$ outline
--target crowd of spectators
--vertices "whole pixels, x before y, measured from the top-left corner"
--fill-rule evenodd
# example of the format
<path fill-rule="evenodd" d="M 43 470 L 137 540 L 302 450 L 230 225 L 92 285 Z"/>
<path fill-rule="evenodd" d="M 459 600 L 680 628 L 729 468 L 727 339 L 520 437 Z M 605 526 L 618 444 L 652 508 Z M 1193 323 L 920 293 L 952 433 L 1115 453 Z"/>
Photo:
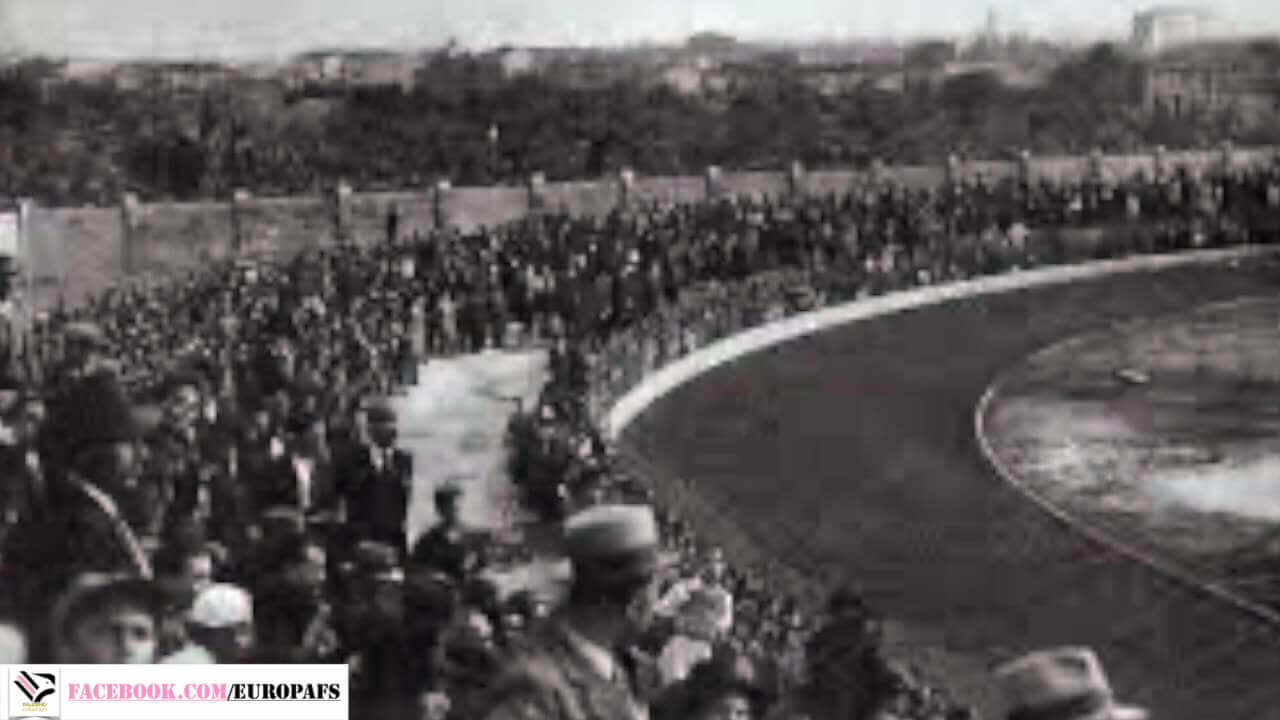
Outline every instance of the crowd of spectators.
<path fill-rule="evenodd" d="M 1280 166 L 1199 177 L 1182 171 L 1163 179 L 1033 184 L 973 182 L 919 192 L 884 184 L 824 197 L 730 198 L 695 205 L 631 207 L 597 219 L 542 213 L 503 227 L 326 245 L 283 263 L 226 263 L 159 285 L 117 287 L 82 306 L 41 315 L 26 331 L 7 333 L 0 460 L 0 556 L 4 662 L 349 662 L 356 717 L 483 718 L 488 685 L 512 650 L 552 613 L 553 599 L 524 591 L 503 598 L 489 571 L 527 554 L 459 521 L 457 484 L 434 491 L 439 523 L 417 539 L 405 536 L 414 457 L 399 448 L 393 398 L 431 357 L 538 343 L 550 350 L 551 377 L 535 406 L 518 410 L 509 425 L 510 474 L 539 518 L 553 524 L 597 504 L 654 504 L 656 479 L 632 471 L 600 428 L 602 410 L 653 369 L 739 329 L 814 307 L 904 288 L 1070 260 L 1275 239 L 1267 222 L 1280 212 Z M 657 718 L 958 718 L 972 715 L 883 652 L 880 618 L 849 589 L 835 591 L 826 607 L 807 605 L 765 574 L 731 564 L 712 539 L 699 538 L 678 507 L 661 507 L 663 545 L 674 561 L 661 575 L 655 623 L 627 639 L 637 690 Z M 1109 229 L 1102 242 L 1074 232 L 1072 227 Z"/>

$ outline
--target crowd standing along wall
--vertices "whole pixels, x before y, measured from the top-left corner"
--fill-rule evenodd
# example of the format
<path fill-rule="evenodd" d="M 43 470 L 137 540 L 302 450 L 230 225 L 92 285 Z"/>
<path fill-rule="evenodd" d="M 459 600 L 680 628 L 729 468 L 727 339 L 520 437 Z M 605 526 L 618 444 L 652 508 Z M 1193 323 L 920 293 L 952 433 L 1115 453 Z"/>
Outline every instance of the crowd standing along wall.
<path fill-rule="evenodd" d="M 325 195 L 261 199 L 241 190 L 228 202 L 144 204 L 127 195 L 117 208 L 34 208 L 28 215 L 28 262 L 39 279 L 33 300 L 36 307 L 49 307 L 61 297 L 74 303 L 125 276 L 182 271 L 231 254 L 284 256 L 342 237 L 361 243 L 376 242 L 385 237 L 388 216 L 394 207 L 401 235 L 448 225 L 464 231 L 505 223 L 538 211 L 563 211 L 579 216 L 602 216 L 621 205 L 648 202 L 691 202 L 727 195 L 778 196 L 793 192 L 820 194 L 838 193 L 861 181 L 891 180 L 907 188 L 926 188 L 954 179 L 1022 177 L 1032 180 L 1070 180 L 1092 175 L 1121 178 L 1184 167 L 1201 171 L 1228 163 L 1238 168 L 1271 162 L 1277 155 L 1274 148 L 1237 149 L 1227 145 L 1212 151 L 1165 152 L 1162 148 L 1145 155 L 1023 158 L 1007 162 L 969 162 L 953 158 L 946 165 L 888 167 L 876 162 L 868 170 L 808 172 L 797 164 L 783 172 L 726 172 L 710 167 L 703 177 L 642 178 L 625 171 L 620 176 L 593 182 L 547 183 L 538 173 L 523 187 L 452 188 L 447 182 L 419 191 L 361 193 L 343 184 Z"/>

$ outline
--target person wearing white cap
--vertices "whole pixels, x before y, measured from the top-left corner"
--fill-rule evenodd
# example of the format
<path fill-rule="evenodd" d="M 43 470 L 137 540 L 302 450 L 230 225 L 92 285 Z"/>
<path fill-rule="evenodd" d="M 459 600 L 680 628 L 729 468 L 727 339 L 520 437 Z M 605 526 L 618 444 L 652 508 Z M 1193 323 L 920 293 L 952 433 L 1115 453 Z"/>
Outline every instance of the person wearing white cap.
<path fill-rule="evenodd" d="M 653 599 L 653 579 L 661 564 L 658 526 L 651 508 L 644 506 L 609 505 L 592 507 L 567 519 L 565 527 L 565 543 L 573 574 L 567 604 L 530 636 L 529 649 L 518 654 L 494 682 L 478 716 L 487 720 L 640 720 L 648 717 L 648 709 L 637 697 L 631 675 L 616 649 L 634 623 L 647 621 Z"/>
<path fill-rule="evenodd" d="M 25 663 L 27 659 L 27 650 L 26 637 L 19 626 L 4 622 L 0 622 L 0 665 L 17 665 Z"/>
<path fill-rule="evenodd" d="M 1091 649 L 1080 647 L 1064 647 L 1033 652 L 997 668 L 995 676 L 1003 691 L 1007 705 L 1005 715 L 1006 720 L 1146 720 L 1149 716 L 1146 710 L 1116 702 L 1100 661 Z"/>
<path fill-rule="evenodd" d="M 197 595 L 188 616 L 188 631 L 192 642 L 188 646 L 161 660 L 161 664 L 221 664 L 246 662 L 255 641 L 252 598 L 248 592 L 236 585 L 221 583 L 208 586 Z"/>
<path fill-rule="evenodd" d="M 695 594 L 701 592 L 708 592 L 717 596 L 715 603 L 719 609 L 715 617 L 715 629 L 721 635 L 725 635 L 732 629 L 734 614 L 734 603 L 732 595 L 725 586 L 727 568 L 722 549 L 713 548 L 708 551 L 698 574 L 677 581 L 659 600 L 654 611 L 659 615 L 667 617 L 676 617 L 685 603 Z"/>

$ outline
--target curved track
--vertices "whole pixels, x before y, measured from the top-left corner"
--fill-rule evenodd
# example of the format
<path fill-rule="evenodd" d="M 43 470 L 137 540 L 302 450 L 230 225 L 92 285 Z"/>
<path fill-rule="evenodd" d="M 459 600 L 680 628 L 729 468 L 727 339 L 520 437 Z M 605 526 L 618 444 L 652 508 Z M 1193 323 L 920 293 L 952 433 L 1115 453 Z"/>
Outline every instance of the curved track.
<path fill-rule="evenodd" d="M 625 450 L 673 476 L 690 479 L 757 536 L 770 554 L 787 557 L 821 578 L 857 581 L 871 600 L 972 670 L 968 683 L 986 667 L 1022 651 L 1047 645 L 1085 643 L 1098 649 L 1122 697 L 1148 706 L 1160 720 L 1280 718 L 1280 632 L 1261 620 L 1194 588 L 1168 578 L 1076 532 L 1003 482 L 986 463 L 975 440 L 973 410 L 999 372 L 1066 335 L 1231 298 L 1273 292 L 1280 284 L 1280 264 L 1256 258 L 1248 267 L 1192 267 L 1129 275 L 965 300 L 866 321 L 801 339 L 730 363 L 667 395 L 628 427 L 622 437 Z"/>

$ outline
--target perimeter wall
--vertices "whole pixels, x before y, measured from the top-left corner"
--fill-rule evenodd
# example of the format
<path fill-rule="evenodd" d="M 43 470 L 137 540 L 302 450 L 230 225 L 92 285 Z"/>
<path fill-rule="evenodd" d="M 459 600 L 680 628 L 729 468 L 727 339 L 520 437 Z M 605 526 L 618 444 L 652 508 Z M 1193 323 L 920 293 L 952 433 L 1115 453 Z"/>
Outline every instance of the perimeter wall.
<path fill-rule="evenodd" d="M 1095 175 L 1126 179 L 1140 173 L 1151 176 L 1178 166 L 1200 171 L 1226 166 L 1245 167 L 1270 163 L 1278 156 L 1273 148 L 1238 149 L 1226 146 L 1215 150 L 1179 152 L 1156 151 L 1149 155 L 1023 158 L 1008 162 L 950 162 L 944 166 L 889 167 L 878 164 L 864 171 L 806 171 L 797 165 L 784 172 L 725 172 L 709 167 L 702 177 L 635 177 L 627 170 L 615 178 L 588 182 L 548 183 L 536 175 L 524 186 L 454 188 L 445 182 L 431 188 L 390 193 L 361 193 L 343 184 L 326 195 L 260 198 L 240 190 L 227 202 L 143 203 L 127 194 L 116 207 L 47 208 L 30 207 L 24 218 L 26 245 L 23 262 L 32 272 L 33 305 L 44 309 L 61 299 L 72 305 L 122 279 L 186 272 L 211 261 L 237 256 L 284 256 L 343 237 L 357 243 L 376 243 L 387 236 L 389 215 L 396 215 L 401 236 L 448 225 L 463 230 L 498 225 L 543 209 L 598 216 L 632 202 L 695 202 L 718 196 L 777 196 L 792 193 L 823 194 L 840 192 L 858 183 L 885 179 L 914 188 L 938 185 L 947 180 L 976 177 L 1070 180 Z"/>

